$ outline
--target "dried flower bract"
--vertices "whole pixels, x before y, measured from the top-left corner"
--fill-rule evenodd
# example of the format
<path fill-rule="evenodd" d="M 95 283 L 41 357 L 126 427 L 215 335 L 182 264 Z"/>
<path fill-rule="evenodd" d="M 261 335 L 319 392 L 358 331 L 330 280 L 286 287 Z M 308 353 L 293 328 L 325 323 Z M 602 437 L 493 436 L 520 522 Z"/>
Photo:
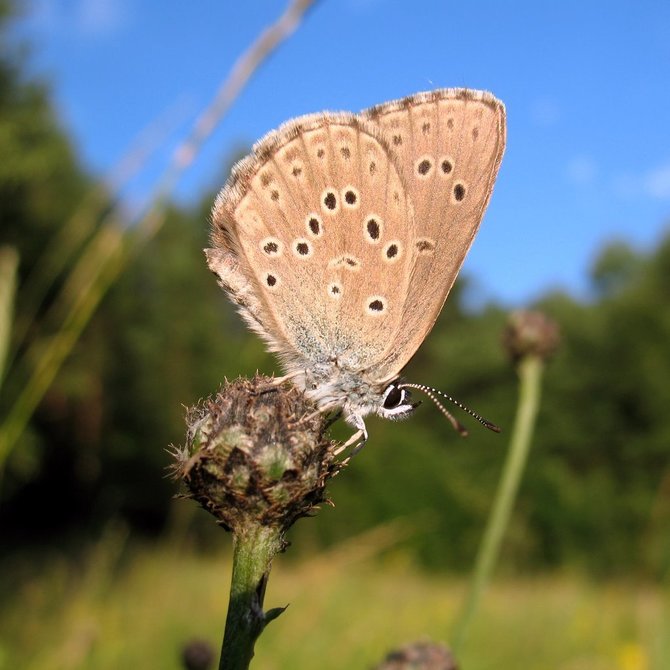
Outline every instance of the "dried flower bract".
<path fill-rule="evenodd" d="M 508 354 L 515 363 L 529 355 L 534 355 L 545 361 L 549 359 L 555 352 L 560 342 L 560 334 L 558 326 L 555 321 L 541 312 L 520 310 L 511 314 L 503 335 L 503 345 Z"/>
<path fill-rule="evenodd" d="M 272 378 L 257 376 L 251 380 L 240 379 L 224 385 L 220 392 L 190 409 L 187 415 L 188 430 L 186 448 L 173 450 L 177 461 L 174 472 L 185 481 L 191 496 L 216 517 L 219 523 L 227 529 L 237 533 L 251 524 L 276 527 L 284 532 L 300 517 L 310 514 L 324 499 L 326 481 L 340 470 L 341 465 L 335 458 L 335 444 L 325 437 L 326 419 L 300 391 L 289 385 L 277 386 Z"/>

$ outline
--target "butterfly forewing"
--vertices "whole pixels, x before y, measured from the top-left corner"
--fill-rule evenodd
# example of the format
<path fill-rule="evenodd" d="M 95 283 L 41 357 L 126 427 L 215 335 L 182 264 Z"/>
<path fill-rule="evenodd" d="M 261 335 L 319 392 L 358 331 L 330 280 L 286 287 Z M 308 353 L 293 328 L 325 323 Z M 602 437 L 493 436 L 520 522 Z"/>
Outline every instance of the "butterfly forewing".
<path fill-rule="evenodd" d="M 253 154 L 242 162 L 216 202 L 213 239 L 238 261 L 244 275 L 250 279 L 259 303 L 255 308 L 261 321 L 273 324 L 277 336 L 272 344 L 284 360 L 287 371 L 331 360 L 347 369 L 356 370 L 375 365 L 390 342 L 397 338 L 405 308 L 403 298 L 409 289 L 414 229 L 411 207 L 402 178 L 378 129 L 359 117 L 347 114 L 321 114 L 297 119 L 264 138 L 254 148 Z"/>
<path fill-rule="evenodd" d="M 414 257 L 411 281 L 403 309 L 403 324 L 397 339 L 390 343 L 377 370 L 379 378 L 396 375 L 415 352 L 434 324 L 477 231 L 490 197 L 505 146 L 505 107 L 490 94 L 466 89 L 443 89 L 380 105 L 362 113 L 363 117 L 378 125 L 394 153 L 413 205 L 416 231 L 412 242 Z"/>

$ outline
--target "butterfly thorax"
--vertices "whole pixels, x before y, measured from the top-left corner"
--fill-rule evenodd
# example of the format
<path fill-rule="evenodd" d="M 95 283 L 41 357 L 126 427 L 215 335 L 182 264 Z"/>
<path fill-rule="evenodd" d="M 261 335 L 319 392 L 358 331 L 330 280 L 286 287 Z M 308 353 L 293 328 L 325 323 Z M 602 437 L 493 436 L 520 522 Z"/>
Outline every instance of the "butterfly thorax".
<path fill-rule="evenodd" d="M 340 409 L 348 423 L 358 428 L 362 437 L 362 445 L 367 439 L 367 431 L 365 426 L 364 417 L 373 413 L 385 418 L 395 420 L 406 418 L 414 411 L 418 404 L 410 401 L 410 392 L 402 387 L 396 379 L 382 381 L 371 371 L 347 369 L 336 359 L 299 370 L 294 369 L 290 376 L 295 384 L 304 390 L 307 397 L 316 402 L 320 410 L 325 411 Z"/>
<path fill-rule="evenodd" d="M 341 408 L 346 418 L 353 415 L 364 416 L 376 412 L 383 402 L 384 392 L 388 384 L 370 380 L 364 371 L 348 369 L 340 366 L 337 361 L 323 363 L 318 363 L 298 374 L 293 379 L 295 384 L 305 390 L 305 394 L 323 410 Z"/>

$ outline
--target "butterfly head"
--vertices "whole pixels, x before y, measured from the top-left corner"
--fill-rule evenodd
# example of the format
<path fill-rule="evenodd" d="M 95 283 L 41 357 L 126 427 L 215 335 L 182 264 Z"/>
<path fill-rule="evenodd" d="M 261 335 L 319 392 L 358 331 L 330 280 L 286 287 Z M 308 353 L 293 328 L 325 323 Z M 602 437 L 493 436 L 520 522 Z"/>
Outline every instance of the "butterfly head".
<path fill-rule="evenodd" d="M 441 396 L 455 404 L 487 428 L 495 432 L 500 432 L 500 428 L 450 396 L 436 389 L 420 384 L 409 383 L 398 377 L 380 390 L 375 391 L 372 387 L 368 387 L 366 392 L 362 396 L 358 395 L 357 402 L 350 396 L 342 405 L 346 420 L 360 430 L 354 437 L 354 441 L 360 439 L 353 453 L 357 452 L 367 440 L 368 435 L 363 418 L 366 414 L 375 413 L 384 418 L 394 420 L 401 420 L 409 417 L 422 402 L 411 402 L 411 389 L 419 390 L 428 396 L 461 436 L 467 436 L 468 431 L 446 408 L 437 398 Z"/>
<path fill-rule="evenodd" d="M 377 414 L 382 417 L 393 420 L 401 420 L 409 417 L 421 403 L 422 401 L 411 403 L 411 392 L 407 389 L 403 387 L 399 380 L 395 380 L 386 387 L 381 398 L 381 403 L 377 409 Z"/>

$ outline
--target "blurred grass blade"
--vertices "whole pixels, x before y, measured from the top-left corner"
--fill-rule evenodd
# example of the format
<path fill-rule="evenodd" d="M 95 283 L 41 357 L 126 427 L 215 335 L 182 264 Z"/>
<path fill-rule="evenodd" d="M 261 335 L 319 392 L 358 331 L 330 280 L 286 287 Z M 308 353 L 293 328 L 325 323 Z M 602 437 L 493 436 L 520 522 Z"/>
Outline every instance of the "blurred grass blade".
<path fill-rule="evenodd" d="M 160 200 L 172 191 L 177 180 L 194 159 L 203 144 L 220 122 L 254 73 L 297 28 L 307 10 L 314 4 L 315 0 L 292 0 L 277 21 L 262 32 L 242 56 L 236 61 L 228 77 L 219 88 L 214 99 L 204 110 L 196 121 L 190 134 L 174 153 L 171 163 L 158 186 L 156 200 Z M 146 232 L 152 232 L 149 227 Z"/>
<path fill-rule="evenodd" d="M 143 130 L 103 181 L 93 186 L 67 222 L 56 233 L 26 279 L 21 290 L 21 314 L 14 327 L 12 352 L 15 356 L 20 348 L 27 333 L 31 327 L 49 289 L 95 230 L 104 210 L 110 206 L 110 201 L 146 164 L 150 156 L 158 150 L 176 124 L 179 115 L 172 109 Z"/>
<path fill-rule="evenodd" d="M 294 32 L 307 9 L 313 4 L 313 0 L 293 0 L 277 21 L 262 33 L 236 63 L 212 102 L 201 114 L 187 138 L 178 146 L 163 176 L 159 181 L 152 204 L 131 233 L 126 233 L 128 240 L 122 240 L 127 228 L 107 222 L 91 240 L 68 279 L 57 304 L 63 304 L 63 298 L 68 296 L 72 303 L 64 311 L 64 319 L 53 337 L 35 343 L 26 357 L 29 362 L 35 361 L 33 370 L 24 388 L 10 409 L 4 423 L 0 428 L 0 469 L 23 432 L 33 412 L 46 392 L 104 295 L 119 275 L 132 255 L 160 229 L 164 220 L 166 199 L 185 170 L 191 164 L 204 142 L 220 122 L 248 80 L 262 63 Z"/>
<path fill-rule="evenodd" d="M 3 246 L 0 250 L 0 387 L 4 378 L 5 365 L 7 358 L 12 329 L 14 300 L 16 289 L 16 279 L 19 259 L 18 254 L 13 247 Z"/>
<path fill-rule="evenodd" d="M 96 281 L 80 294 L 57 333 L 47 340 L 31 346 L 28 355 L 36 361 L 28 382 L 24 385 L 10 409 L 0 431 L 0 468 L 2 467 L 13 446 L 17 443 L 33 412 L 53 381 L 64 360 L 71 351 L 83 329 L 103 296 L 104 288 L 109 286 L 120 270 L 122 257 L 122 232 L 111 227 L 105 229 L 108 239 L 107 249 L 108 257 L 100 267 Z M 95 239 L 100 241 L 100 235 Z"/>
<path fill-rule="evenodd" d="M 453 651 L 458 659 L 482 595 L 498 559 L 501 543 L 509 521 L 527 459 L 541 395 L 541 381 L 544 363 L 539 355 L 528 355 L 521 360 L 518 367 L 520 382 L 519 402 L 513 431 L 503 471 L 494 502 L 477 556 L 473 575 L 464 608 L 453 629 L 451 645 Z"/>

